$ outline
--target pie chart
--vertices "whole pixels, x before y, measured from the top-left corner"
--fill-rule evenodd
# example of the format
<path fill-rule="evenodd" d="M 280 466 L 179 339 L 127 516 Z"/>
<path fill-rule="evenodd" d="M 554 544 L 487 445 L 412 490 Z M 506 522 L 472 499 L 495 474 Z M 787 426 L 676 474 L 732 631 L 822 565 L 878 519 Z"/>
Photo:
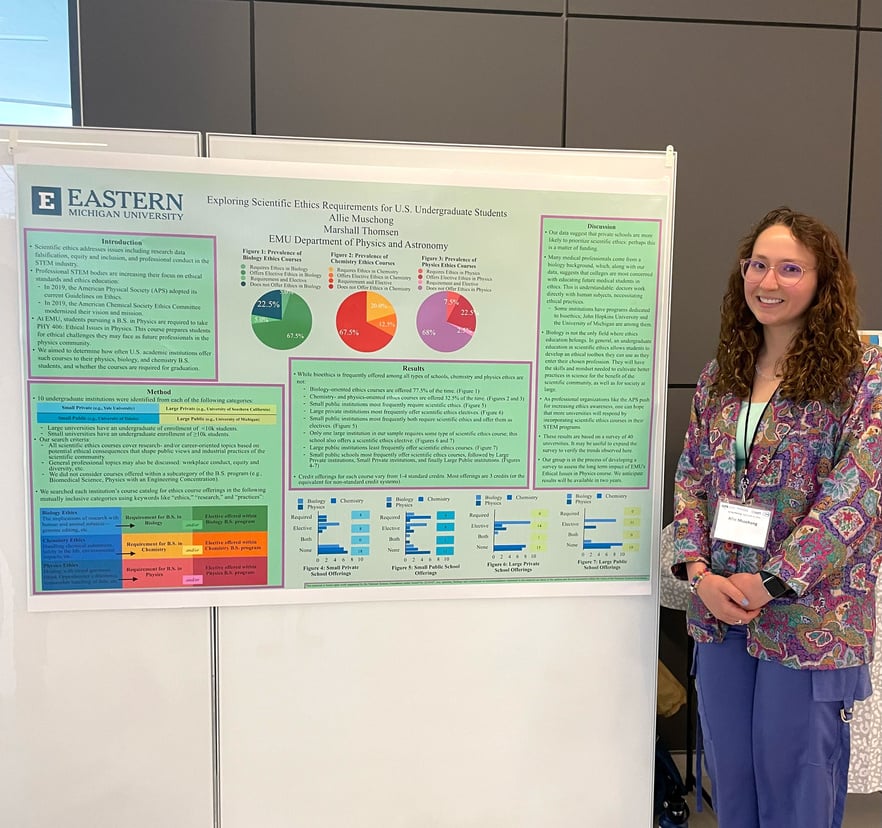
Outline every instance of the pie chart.
<path fill-rule="evenodd" d="M 471 341 L 476 329 L 476 313 L 468 299 L 455 291 L 441 291 L 431 295 L 424 300 L 417 313 L 416 323 L 419 336 L 426 345 L 436 351 L 448 353 L 461 349 Z"/>
<path fill-rule="evenodd" d="M 381 294 L 370 291 L 360 291 L 350 295 L 339 305 L 336 316 L 337 332 L 343 342 L 353 350 L 366 353 L 380 350 L 391 341 L 397 331 L 397 316 L 391 303 Z"/>
<path fill-rule="evenodd" d="M 297 294 L 279 290 L 264 293 L 254 304 L 251 314 L 251 324 L 253 332 L 264 345 L 277 350 L 289 350 L 295 348 L 304 342 L 309 335 L 312 327 L 312 314 L 306 301 Z"/>

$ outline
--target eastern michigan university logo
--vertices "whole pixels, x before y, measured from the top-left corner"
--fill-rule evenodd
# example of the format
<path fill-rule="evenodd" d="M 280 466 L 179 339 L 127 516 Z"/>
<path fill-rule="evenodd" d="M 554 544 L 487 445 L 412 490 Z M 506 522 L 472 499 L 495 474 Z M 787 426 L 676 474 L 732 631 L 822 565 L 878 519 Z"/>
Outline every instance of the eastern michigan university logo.
<path fill-rule="evenodd" d="M 32 213 L 35 215 L 43 215 L 60 216 L 62 213 L 62 192 L 61 188 L 55 187 L 44 187 L 32 186 Z"/>
<path fill-rule="evenodd" d="M 32 214 L 36 216 L 58 216 L 65 215 L 108 219 L 181 221 L 183 216 L 184 193 L 113 189 L 109 188 L 101 190 L 78 188 L 67 188 L 44 186 L 31 186 Z"/>

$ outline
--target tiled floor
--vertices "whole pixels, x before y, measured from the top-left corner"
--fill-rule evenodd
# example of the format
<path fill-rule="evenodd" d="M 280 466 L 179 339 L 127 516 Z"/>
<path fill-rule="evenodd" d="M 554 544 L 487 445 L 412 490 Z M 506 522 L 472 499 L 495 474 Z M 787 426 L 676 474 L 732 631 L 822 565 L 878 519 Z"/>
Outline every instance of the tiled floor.
<path fill-rule="evenodd" d="M 849 794 L 847 800 L 843 828 L 882 828 L 882 791 L 871 794 Z M 711 809 L 705 803 L 702 813 L 696 812 L 695 791 L 686 798 L 691 812 L 688 823 L 688 828 L 716 828 L 717 821 Z M 685 776 L 685 754 L 674 754 L 674 758 Z M 709 788 L 709 782 L 705 779 L 705 785 Z"/>

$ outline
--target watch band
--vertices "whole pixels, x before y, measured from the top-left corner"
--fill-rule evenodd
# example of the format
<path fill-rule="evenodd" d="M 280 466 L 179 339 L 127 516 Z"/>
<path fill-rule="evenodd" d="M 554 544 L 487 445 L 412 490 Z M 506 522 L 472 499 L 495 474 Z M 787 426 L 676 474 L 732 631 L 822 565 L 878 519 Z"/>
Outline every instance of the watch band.
<path fill-rule="evenodd" d="M 779 598 L 787 594 L 792 592 L 786 583 L 775 575 L 762 569 L 759 573 L 764 587 L 770 596 L 774 599 Z"/>

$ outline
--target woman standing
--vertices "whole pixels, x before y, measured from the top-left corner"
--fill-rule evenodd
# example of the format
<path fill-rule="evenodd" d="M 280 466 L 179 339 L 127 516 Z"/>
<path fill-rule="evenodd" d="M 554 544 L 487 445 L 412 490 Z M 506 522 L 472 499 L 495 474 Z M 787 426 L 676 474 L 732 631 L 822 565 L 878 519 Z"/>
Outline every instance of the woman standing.
<path fill-rule="evenodd" d="M 693 598 L 687 625 L 696 642 L 695 661 L 700 720 L 719 828 L 838 828 L 842 823 L 849 759 L 849 721 L 853 702 L 871 694 L 868 665 L 873 657 L 875 580 L 882 561 L 882 496 L 882 354 L 875 348 L 864 349 L 858 336 L 854 277 L 837 236 L 816 219 L 782 207 L 765 216 L 743 242 L 724 300 L 717 356 L 700 375 L 675 484 L 675 576 L 689 580 Z"/>

